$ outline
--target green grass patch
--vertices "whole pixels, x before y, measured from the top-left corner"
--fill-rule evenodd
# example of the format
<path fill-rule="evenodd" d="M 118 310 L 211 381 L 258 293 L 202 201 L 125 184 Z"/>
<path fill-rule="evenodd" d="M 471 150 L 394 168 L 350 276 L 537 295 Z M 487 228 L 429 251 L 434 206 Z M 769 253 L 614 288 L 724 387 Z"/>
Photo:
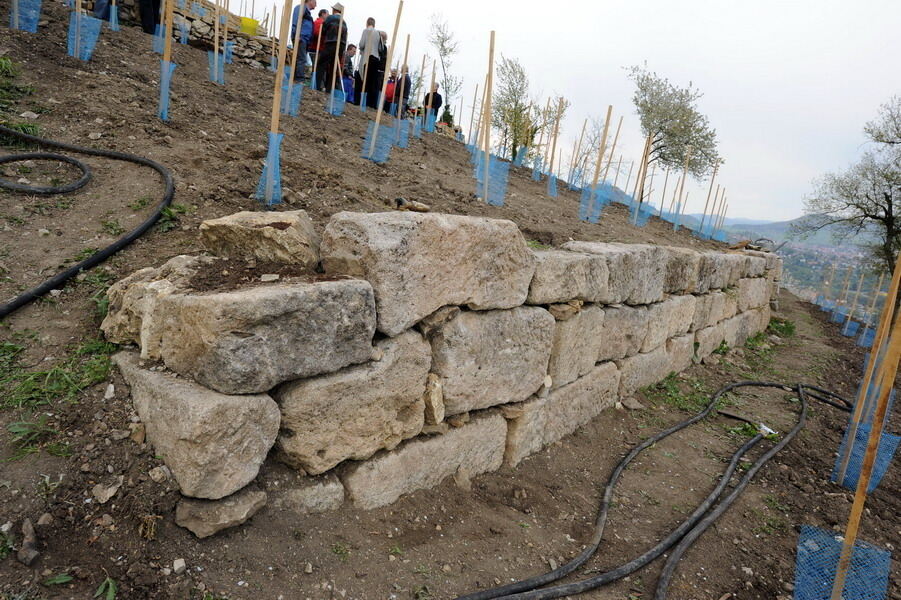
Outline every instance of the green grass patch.
<path fill-rule="evenodd" d="M 120 225 L 118 221 L 114 219 L 101 221 L 102 230 L 106 233 L 112 236 L 119 236 L 127 230 L 122 226 Z"/>
<path fill-rule="evenodd" d="M 532 249 L 537 250 L 544 250 L 551 249 L 552 247 L 541 242 L 537 240 L 527 240 L 527 246 Z"/>
<path fill-rule="evenodd" d="M 794 336 L 796 332 L 796 327 L 793 321 L 776 317 L 772 318 L 767 328 L 767 331 L 780 337 L 785 338 Z"/>
<path fill-rule="evenodd" d="M 173 204 L 162 209 L 160 218 L 157 223 L 157 229 L 161 232 L 168 232 L 174 229 L 179 225 L 180 215 L 184 215 L 187 211 L 187 207 L 179 204 Z"/>
<path fill-rule="evenodd" d="M 20 123 L 8 123 L 1 123 L 9 129 L 34 136 L 40 136 L 40 128 L 37 124 L 20 122 Z M 0 145 L 13 148 L 27 148 L 34 145 L 19 138 L 9 134 L 0 133 Z M 2 94 L 0 94 L 0 102 L 2 102 Z"/>
<path fill-rule="evenodd" d="M 685 380 L 681 380 L 676 373 L 670 373 L 667 377 L 657 383 L 647 387 L 642 390 L 646 398 L 656 404 L 663 404 L 674 407 L 680 410 L 691 412 L 697 412 L 705 408 L 710 401 L 709 392 L 700 380 L 692 378 Z"/>

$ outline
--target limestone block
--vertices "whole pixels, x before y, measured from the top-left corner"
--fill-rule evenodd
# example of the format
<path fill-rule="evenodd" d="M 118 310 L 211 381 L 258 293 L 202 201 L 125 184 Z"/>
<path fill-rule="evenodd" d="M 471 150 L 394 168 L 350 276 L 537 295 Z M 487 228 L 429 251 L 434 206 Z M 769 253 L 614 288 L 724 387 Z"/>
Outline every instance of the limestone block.
<path fill-rule="evenodd" d="M 380 453 L 367 461 L 349 464 L 342 470 L 341 477 L 348 495 L 358 508 L 371 509 L 392 503 L 404 494 L 436 486 L 447 477 L 460 473 L 468 477 L 499 469 L 503 460 L 507 429 L 506 420 L 497 412 L 488 412 L 478 416 L 460 427 L 450 429 L 447 433 L 409 440 L 394 450 Z"/>
<path fill-rule="evenodd" d="M 564 250 L 602 255 L 606 258 L 608 270 L 608 298 L 598 301 L 608 304 L 625 303 L 633 305 L 653 303 L 662 300 L 669 255 L 663 247 L 650 245 L 591 242 L 569 242 L 563 245 Z"/>
<path fill-rule="evenodd" d="M 694 347 L 695 339 L 695 335 L 687 334 L 669 339 L 666 343 L 666 349 L 670 362 L 669 371 L 678 373 L 684 371 L 690 367 L 695 353 Z"/>
<path fill-rule="evenodd" d="M 717 324 L 723 317 L 726 300 L 726 294 L 720 291 L 713 291 L 708 293 L 696 296 L 695 312 L 692 320 L 691 331 L 696 331 Z"/>
<path fill-rule="evenodd" d="M 617 366 L 621 372 L 619 392 L 620 397 L 629 396 L 639 389 L 657 382 L 665 378 L 671 371 L 671 358 L 665 346 L 661 346 L 649 353 L 641 353 L 616 361 Z"/>
<path fill-rule="evenodd" d="M 738 281 L 738 310 L 743 312 L 752 308 L 757 308 L 765 305 L 769 302 L 771 289 L 770 284 L 765 278 L 743 278 Z"/>
<path fill-rule="evenodd" d="M 164 316 L 157 310 L 158 301 L 165 296 L 190 288 L 190 281 L 199 268 L 217 260 L 209 257 L 179 255 L 171 259 L 158 268 L 144 268 L 113 284 L 107 292 L 109 303 L 108 312 L 101 325 L 101 329 L 109 341 L 120 344 L 136 344 L 140 347 L 142 358 L 157 360 L 161 358 L 161 324 Z"/>
<path fill-rule="evenodd" d="M 608 307 L 604 309 L 604 319 L 602 332 L 600 337 L 603 341 L 596 362 L 618 359 L 638 353 L 643 345 L 648 333 L 649 325 L 647 308 L 642 307 L 619 306 L 621 307 Z"/>
<path fill-rule="evenodd" d="M 267 493 L 253 487 L 249 487 L 220 500 L 181 499 L 177 505 L 175 519 L 176 524 L 189 530 L 199 538 L 205 538 L 225 529 L 243 524 L 261 509 L 267 502 Z"/>
<path fill-rule="evenodd" d="M 730 287 L 723 290 L 724 296 L 722 307 L 722 311 L 718 316 L 718 320 L 721 321 L 735 316 L 738 312 L 738 303 L 739 291 L 737 287 Z"/>
<path fill-rule="evenodd" d="M 345 366 L 368 361 L 372 351 L 371 342 L 375 327 L 375 306 L 372 290 L 367 282 L 358 280 L 341 280 L 313 283 L 291 283 L 259 286 L 226 292 L 205 294 L 173 294 L 160 299 L 157 310 L 165 315 L 162 337 L 162 357 L 169 368 L 223 393 L 256 393 L 268 390 L 281 382 L 335 371 Z"/>
<path fill-rule="evenodd" d="M 588 305 L 572 318 L 564 321 L 557 322 L 554 331 L 554 337 L 547 371 L 552 381 L 552 387 L 556 388 L 569 383 L 590 372 L 594 367 L 598 356 L 605 342 L 603 334 L 604 312 L 598 305 Z"/>
<path fill-rule="evenodd" d="M 535 251 L 536 263 L 536 270 L 531 283 L 527 300 L 528 304 L 546 304 L 563 303 L 573 300 L 580 300 L 588 302 L 603 302 L 608 296 L 608 270 L 606 258 L 597 254 L 574 252 L 562 250 Z"/>
<path fill-rule="evenodd" d="M 267 395 L 231 396 L 218 393 L 167 373 L 141 368 L 136 352 L 121 352 L 112 357 L 131 388 L 132 398 L 138 415 L 145 426 L 146 437 L 171 471 L 183 495 L 217 500 L 242 488 L 254 479 L 276 438 L 280 419 L 278 405 Z"/>
<path fill-rule="evenodd" d="M 723 330 L 723 339 L 730 348 L 738 348 L 743 346 L 750 335 L 750 324 L 748 319 L 746 313 L 741 313 L 733 317 L 722 322 Z"/>
<path fill-rule="evenodd" d="M 290 264 L 301 264 L 313 269 L 319 261 L 319 251 L 320 239 L 306 210 L 280 212 L 244 211 L 223 217 L 202 222 L 199 229 L 202 245 L 211 252 L 219 256 L 238 258 L 254 257 L 260 261 Z"/>
<path fill-rule="evenodd" d="M 426 382 L 426 388 L 423 397 L 425 415 L 425 423 L 429 425 L 436 425 L 442 422 L 445 416 L 445 412 L 443 394 L 443 390 L 440 377 L 434 373 L 429 373 Z"/>
<path fill-rule="evenodd" d="M 509 418 L 505 457 L 505 463 L 512 467 L 517 465 L 523 458 L 564 437 L 590 421 L 616 401 L 619 384 L 619 372 L 614 363 L 607 362 L 596 366 L 589 373 L 573 382 L 554 390 L 545 398 L 533 398 L 505 412 Z"/>
<path fill-rule="evenodd" d="M 444 305 L 465 305 L 478 310 L 517 307 L 525 302 L 535 268 L 535 259 L 515 224 L 506 220 L 439 214 L 425 214 L 408 212 L 366 213 L 341 212 L 332 217 L 324 233 L 321 251 L 325 272 L 363 277 L 373 285 L 378 309 L 378 329 L 389 336 L 396 335 Z"/>
<path fill-rule="evenodd" d="M 724 340 L 724 325 L 721 323 L 695 331 L 695 342 L 697 347 L 695 352 L 699 359 L 704 359 L 713 353 L 721 344 Z"/>
<path fill-rule="evenodd" d="M 336 510 L 343 504 L 345 496 L 344 488 L 338 477 L 333 473 L 315 477 L 302 477 L 273 493 L 274 497 L 272 503 L 274 507 L 293 511 L 302 514 L 310 514 L 321 513 Z"/>
<path fill-rule="evenodd" d="M 510 310 L 464 311 L 433 333 L 431 340 L 433 355 L 432 371 L 441 378 L 446 416 L 500 404 L 523 401 L 538 390 L 544 383 L 554 334 L 555 322 L 549 312 L 540 307 L 524 306 Z"/>
<path fill-rule="evenodd" d="M 766 258 L 766 253 L 754 251 L 745 251 L 749 257 L 747 275 L 749 277 L 760 277 L 765 276 L 766 272 L 767 259 Z"/>
<path fill-rule="evenodd" d="M 668 256 L 664 284 L 664 292 L 674 294 L 683 294 L 695 291 L 697 284 L 700 270 L 701 256 L 697 251 L 688 248 L 666 247 L 665 250 Z"/>
<path fill-rule="evenodd" d="M 750 257 L 740 252 L 730 252 L 725 254 L 726 260 L 729 266 L 728 285 L 734 287 L 741 278 L 748 277 Z"/>
<path fill-rule="evenodd" d="M 346 459 L 366 459 L 381 449 L 392 449 L 403 440 L 419 434 L 424 422 L 424 396 L 431 359 L 431 348 L 418 332 L 408 331 L 395 338 L 382 339 L 376 347 L 383 354 L 380 360 L 346 368 L 331 374 L 289 382 L 276 389 L 274 396 L 281 409 L 282 419 L 279 440 L 280 458 L 290 465 L 300 468 L 310 474 L 324 473 Z"/>
<path fill-rule="evenodd" d="M 695 316 L 697 301 L 694 295 L 671 296 L 662 302 L 649 305 L 647 309 L 648 323 L 649 321 L 648 333 L 642 345 L 641 352 L 648 352 L 665 343 L 667 339 L 684 334 L 690 329 Z"/>
<path fill-rule="evenodd" d="M 728 287 L 730 278 L 732 274 L 732 262 L 725 253 L 713 251 L 701 252 L 698 282 L 695 292 L 700 293 L 705 293 L 711 290 L 722 289 Z"/>

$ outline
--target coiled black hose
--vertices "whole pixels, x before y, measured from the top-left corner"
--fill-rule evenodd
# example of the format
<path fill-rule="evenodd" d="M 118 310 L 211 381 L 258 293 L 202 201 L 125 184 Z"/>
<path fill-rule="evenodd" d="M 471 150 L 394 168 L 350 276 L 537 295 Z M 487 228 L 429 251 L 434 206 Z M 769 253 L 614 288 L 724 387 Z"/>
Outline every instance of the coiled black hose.
<path fill-rule="evenodd" d="M 616 581 L 643 567 L 677 544 L 675 559 L 671 554 L 659 582 L 656 600 L 664 600 L 670 579 L 681 555 L 728 507 L 740 494 L 760 468 L 789 443 L 805 425 L 808 396 L 845 411 L 850 410 L 850 403 L 833 392 L 812 386 L 799 384 L 794 388 L 780 383 L 745 381 L 731 384 L 717 391 L 704 409 L 692 417 L 656 434 L 636 446 L 618 463 L 607 482 L 596 522 L 594 534 L 585 549 L 571 561 L 547 573 L 502 586 L 462 596 L 456 600 L 545 600 L 583 593 Z M 634 559 L 604 573 L 584 580 L 542 589 L 535 589 L 563 578 L 584 564 L 597 550 L 601 541 L 614 489 L 624 469 L 640 452 L 663 439 L 705 418 L 715 410 L 721 397 L 732 390 L 744 387 L 763 387 L 780 389 L 797 393 L 802 406 L 798 424 L 777 444 L 759 458 L 727 497 L 709 513 L 710 508 L 722 495 L 742 456 L 764 438 L 760 433 L 737 450 L 717 486 L 684 522 L 652 548 Z"/>
<path fill-rule="evenodd" d="M 34 145 L 94 156 L 130 162 L 151 168 L 158 172 L 162 178 L 165 188 L 165 193 L 161 201 L 150 216 L 138 226 L 118 239 L 112 244 L 39 284 L 0 306 L 0 319 L 53 290 L 59 288 L 82 271 L 93 268 L 132 243 L 148 231 L 159 219 L 164 209 L 171 204 L 175 193 L 174 181 L 170 172 L 166 167 L 150 159 L 117 151 L 88 148 L 34 136 L 0 125 L 0 134 L 19 139 Z M 90 171 L 86 165 L 70 157 L 49 153 L 25 153 L 6 156 L 2 162 L 9 162 L 32 159 L 49 159 L 63 161 L 82 169 L 83 176 L 80 180 L 66 186 L 58 186 L 56 191 L 37 191 L 50 188 L 33 188 L 28 186 L 23 190 L 21 185 L 0 181 L 0 187 L 17 191 L 31 193 L 61 193 L 75 190 L 84 185 L 90 177 Z"/>

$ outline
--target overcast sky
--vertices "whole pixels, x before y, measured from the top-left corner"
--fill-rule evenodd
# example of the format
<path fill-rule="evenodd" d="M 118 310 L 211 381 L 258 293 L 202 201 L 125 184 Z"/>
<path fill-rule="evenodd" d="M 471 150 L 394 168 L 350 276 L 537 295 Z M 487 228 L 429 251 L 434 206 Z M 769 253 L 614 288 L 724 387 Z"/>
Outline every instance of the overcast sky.
<path fill-rule="evenodd" d="M 811 192 L 811 181 L 824 172 L 844 169 L 865 149 L 862 126 L 892 94 L 901 94 L 901 1 L 897 0 L 793 0 L 741 2 L 734 0 L 629 0 L 579 1 L 563 4 L 532 1 L 443 2 L 405 0 L 397 44 L 402 51 L 406 34 L 411 34 L 411 67 L 418 71 L 424 51 L 435 54 L 426 42 L 432 14 L 440 13 L 462 42 L 451 71 L 464 77 L 464 126 L 468 125 L 474 89 L 487 72 L 489 31 L 496 30 L 496 52 L 519 60 L 529 72 L 534 97 L 544 102 L 549 94 L 563 94 L 573 103 L 561 130 L 561 144 L 570 149 L 586 116 L 603 117 L 608 103 L 614 106 L 614 120 L 626 116 L 619 146 L 627 161 L 639 160 L 643 140 L 631 100 L 633 85 L 623 67 L 647 62 L 648 68 L 682 86 L 692 81 L 704 94 L 699 107 L 717 130 L 721 154 L 726 161 L 717 180 L 727 188 L 730 216 L 776 220 L 790 219 L 802 215 L 804 197 Z M 344 1 L 351 41 L 356 42 L 368 16 L 376 17 L 378 27 L 391 33 L 397 8 L 396 0 Z M 690 182 L 688 212 L 701 212 L 707 193 L 707 182 Z M 320 0 L 319 8 L 332 6 Z"/>

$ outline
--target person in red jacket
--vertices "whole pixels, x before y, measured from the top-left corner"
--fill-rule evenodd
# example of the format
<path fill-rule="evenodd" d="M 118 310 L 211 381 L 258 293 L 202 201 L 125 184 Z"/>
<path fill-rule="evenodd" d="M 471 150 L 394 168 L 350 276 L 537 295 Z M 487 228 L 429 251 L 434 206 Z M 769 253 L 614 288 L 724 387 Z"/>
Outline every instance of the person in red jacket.
<path fill-rule="evenodd" d="M 328 9 L 323 9 L 318 12 L 318 17 L 313 24 L 313 28 L 312 37 L 307 50 L 310 60 L 315 64 L 316 55 L 320 50 L 321 42 L 320 31 L 325 20 L 329 15 Z"/>

